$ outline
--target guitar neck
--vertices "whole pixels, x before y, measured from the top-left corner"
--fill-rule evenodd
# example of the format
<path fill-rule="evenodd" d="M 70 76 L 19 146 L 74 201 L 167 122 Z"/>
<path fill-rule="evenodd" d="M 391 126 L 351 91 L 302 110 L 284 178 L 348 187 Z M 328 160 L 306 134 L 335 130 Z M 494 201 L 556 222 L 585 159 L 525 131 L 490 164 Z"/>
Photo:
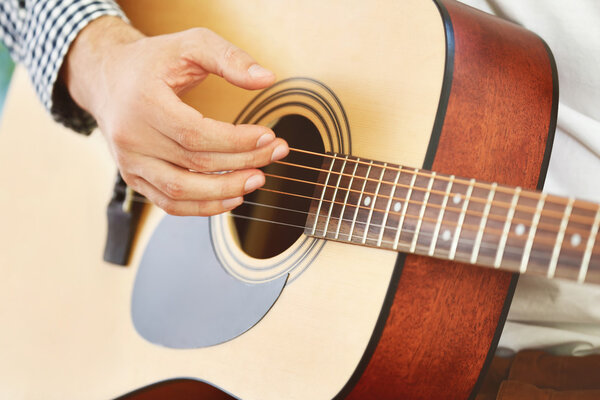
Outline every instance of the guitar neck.
<path fill-rule="evenodd" d="M 327 155 L 324 160 L 305 228 L 306 235 L 332 240 L 465 262 L 515 272 L 561 278 L 583 282 L 600 283 L 600 245 L 597 240 L 600 221 L 600 206 L 594 203 L 551 195 L 539 192 L 436 173 L 435 172 L 342 155 Z"/>

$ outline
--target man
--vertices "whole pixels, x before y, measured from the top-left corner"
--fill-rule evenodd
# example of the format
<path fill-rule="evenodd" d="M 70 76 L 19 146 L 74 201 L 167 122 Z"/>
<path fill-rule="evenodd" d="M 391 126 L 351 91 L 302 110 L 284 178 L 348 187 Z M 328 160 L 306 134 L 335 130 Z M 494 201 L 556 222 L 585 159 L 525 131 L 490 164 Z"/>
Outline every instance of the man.
<path fill-rule="evenodd" d="M 259 65 L 247 54 L 212 32 L 201 28 L 166 36 L 147 38 L 127 23 L 125 17 L 114 2 L 85 0 L 21 2 L 11 1 L 0 3 L 0 38 L 10 50 L 13 57 L 27 67 L 41 101 L 57 120 L 78 132 L 89 133 L 97 123 L 105 136 L 123 178 L 131 187 L 171 214 L 184 215 L 214 215 L 234 208 L 242 203 L 242 196 L 264 185 L 264 175 L 257 168 L 287 156 L 287 144 L 266 127 L 242 125 L 238 126 L 206 118 L 180 100 L 178 95 L 199 83 L 211 73 L 219 75 L 234 85 L 249 89 L 260 89 L 270 85 L 276 80 L 272 73 Z M 216 171 L 233 171 L 225 174 L 202 174 Z"/>

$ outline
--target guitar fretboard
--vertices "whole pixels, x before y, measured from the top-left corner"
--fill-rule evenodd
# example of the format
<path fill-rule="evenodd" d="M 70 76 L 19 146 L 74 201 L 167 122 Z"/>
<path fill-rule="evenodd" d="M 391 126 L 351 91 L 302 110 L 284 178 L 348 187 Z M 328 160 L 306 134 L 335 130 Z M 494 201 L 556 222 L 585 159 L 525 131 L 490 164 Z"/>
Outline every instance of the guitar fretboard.
<path fill-rule="evenodd" d="M 600 222 L 600 206 L 596 204 L 493 183 L 488 183 L 417 169 L 341 155 L 333 155 L 325 158 L 304 232 L 311 236 L 362 245 L 437 257 L 517 272 L 557 277 L 582 282 L 600 283 L 600 244 L 598 237 Z"/>

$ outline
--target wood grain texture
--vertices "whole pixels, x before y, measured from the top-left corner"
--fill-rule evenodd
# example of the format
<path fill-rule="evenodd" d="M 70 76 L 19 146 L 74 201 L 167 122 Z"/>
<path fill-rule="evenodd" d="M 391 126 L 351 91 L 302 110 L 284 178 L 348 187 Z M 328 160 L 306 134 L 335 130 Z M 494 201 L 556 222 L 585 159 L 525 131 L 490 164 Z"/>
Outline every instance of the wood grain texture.
<path fill-rule="evenodd" d="M 115 400 L 153 400 L 176 399 L 181 400 L 185 399 L 212 400 L 235 400 L 235 398 L 217 388 L 214 387 L 209 384 L 199 381 L 187 379 L 174 379 L 168 381 L 157 383 L 124 395 Z"/>
<path fill-rule="evenodd" d="M 600 224 L 600 205 L 586 201 L 551 195 L 543 192 L 437 173 L 424 169 L 415 169 L 387 163 L 335 154 L 323 157 L 305 228 L 305 235 L 336 241 L 421 255 L 432 256 L 439 259 L 471 263 L 504 271 L 599 284 L 593 272 L 588 277 L 586 273 L 600 268 L 597 263 L 588 263 L 597 255 L 593 250 Z M 392 203 L 399 208 L 396 212 L 391 208 Z"/>
<path fill-rule="evenodd" d="M 451 91 L 444 124 L 432 169 L 445 173 L 465 176 L 535 189 L 540 174 L 553 113 L 553 99 L 552 62 L 542 41 L 531 33 L 512 24 L 452 1 L 444 1 L 454 29 L 455 51 Z M 502 322 L 502 312 L 506 301 L 510 301 L 511 274 L 479 269 L 472 266 L 415 256 L 407 256 L 389 314 L 378 345 L 363 375 L 347 398 L 356 399 L 467 399 L 472 392 L 494 340 L 494 334 Z"/>

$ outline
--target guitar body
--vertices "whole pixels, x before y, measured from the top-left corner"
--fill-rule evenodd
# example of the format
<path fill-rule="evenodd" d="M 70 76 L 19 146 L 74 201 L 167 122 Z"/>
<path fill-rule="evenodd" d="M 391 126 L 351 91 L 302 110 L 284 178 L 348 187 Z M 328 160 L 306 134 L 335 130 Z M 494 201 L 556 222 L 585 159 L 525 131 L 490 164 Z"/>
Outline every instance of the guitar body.
<path fill-rule="evenodd" d="M 0 332 L 0 398 L 110 398 L 156 383 L 179 378 L 192 378 L 136 392 L 129 397 L 143 399 L 194 393 L 216 399 L 226 394 L 196 382 L 200 380 L 242 399 L 394 399 L 467 398 L 472 394 L 499 337 L 516 280 L 512 275 L 428 258 L 300 237 L 280 254 L 262 260 L 244 252 L 230 216 L 213 217 L 206 234 L 225 273 L 247 286 L 270 286 L 272 290 L 257 316 L 239 329 L 207 336 L 206 344 L 171 342 L 163 337 L 149 338 L 137 318 L 136 301 L 152 249 L 160 248 L 163 213 L 152 207 L 144 216 L 130 267 L 120 268 L 101 263 L 105 226 L 103 218 L 113 173 L 108 155 L 97 136 L 92 141 L 45 132 L 25 124 L 28 133 L 12 134 L 23 121 L 9 103 L 0 141 L 1 158 L 24 173 L 13 177 L 6 167 L 0 178 L 12 192 L 1 197 L 3 227 L 0 231 L 0 267 L 4 278 L 0 319 L 8 322 Z M 552 57 L 540 38 L 522 29 L 456 3 L 414 0 L 375 5 L 364 2 L 205 2 L 157 1 L 120 1 L 134 25 L 147 34 L 161 34 L 206 25 L 245 50 L 276 73 L 280 82 L 261 94 L 237 89 L 212 76 L 184 99 L 207 116 L 221 120 L 275 125 L 292 114 L 313 125 L 324 150 L 531 188 L 542 183 L 556 115 L 557 89 Z M 36 141 L 41 149 L 30 158 L 11 149 Z M 209 256 L 189 253 L 201 265 Z M 88 182 L 99 182 L 93 189 L 80 190 Z M 163 265 L 177 275 L 177 265 Z M 196 305 L 210 311 L 213 303 Z"/>

